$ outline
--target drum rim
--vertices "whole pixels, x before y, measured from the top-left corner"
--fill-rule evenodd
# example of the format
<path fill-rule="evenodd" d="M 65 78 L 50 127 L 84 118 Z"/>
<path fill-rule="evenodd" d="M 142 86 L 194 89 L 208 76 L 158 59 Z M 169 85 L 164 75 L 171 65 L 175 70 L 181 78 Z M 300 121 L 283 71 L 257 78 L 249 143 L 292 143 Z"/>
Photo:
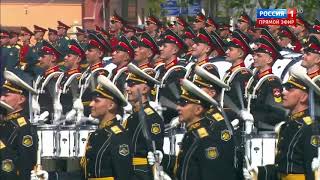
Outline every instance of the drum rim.
<path fill-rule="evenodd" d="M 266 131 L 268 132 L 261 132 L 258 134 L 253 134 L 246 136 L 251 139 L 260 138 L 276 138 L 277 134 L 277 133 L 270 131 Z"/>

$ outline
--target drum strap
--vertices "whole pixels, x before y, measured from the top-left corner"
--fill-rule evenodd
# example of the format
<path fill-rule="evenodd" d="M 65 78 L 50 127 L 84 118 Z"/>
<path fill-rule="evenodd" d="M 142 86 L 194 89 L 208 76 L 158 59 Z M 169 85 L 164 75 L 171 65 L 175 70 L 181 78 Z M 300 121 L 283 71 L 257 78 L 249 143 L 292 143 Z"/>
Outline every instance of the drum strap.
<path fill-rule="evenodd" d="M 88 178 L 88 180 L 115 180 L 115 178 L 113 177 L 103 177 L 99 178 Z"/>
<path fill-rule="evenodd" d="M 304 180 L 306 179 L 305 174 L 280 174 L 280 179 L 283 180 Z"/>

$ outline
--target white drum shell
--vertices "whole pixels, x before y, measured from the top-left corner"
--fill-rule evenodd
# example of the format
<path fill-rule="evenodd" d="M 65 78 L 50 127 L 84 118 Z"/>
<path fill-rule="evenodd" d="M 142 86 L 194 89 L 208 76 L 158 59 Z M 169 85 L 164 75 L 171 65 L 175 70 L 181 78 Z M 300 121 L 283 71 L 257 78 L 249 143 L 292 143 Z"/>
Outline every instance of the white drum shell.
<path fill-rule="evenodd" d="M 262 134 L 264 135 L 259 135 L 249 138 L 250 139 L 246 142 L 247 148 L 248 146 L 247 150 L 246 155 L 247 153 L 250 162 L 253 167 L 262 166 L 269 164 L 274 164 L 275 162 L 276 148 L 277 142 L 275 134 Z"/>
<path fill-rule="evenodd" d="M 170 137 L 166 136 L 164 137 L 163 150 L 165 154 L 178 155 L 178 154 L 180 150 L 180 145 L 182 142 L 182 141 L 184 134 L 178 133 L 180 134 L 175 134 L 173 139 L 175 139 L 174 146 L 175 147 L 172 147 L 170 141 Z M 172 148 L 174 148 L 175 154 L 172 154 L 171 149 Z"/>
<path fill-rule="evenodd" d="M 75 148 L 76 143 L 75 139 L 76 133 L 75 126 L 61 126 L 58 132 L 58 141 L 59 145 L 58 152 L 57 156 L 61 158 L 65 158 L 74 157 L 76 156 Z"/>
<path fill-rule="evenodd" d="M 56 157 L 57 149 L 57 126 L 55 125 L 42 125 L 37 127 L 38 131 L 37 132 L 39 140 L 39 145 L 41 149 L 41 151 L 40 153 L 42 158 L 51 159 Z"/>
<path fill-rule="evenodd" d="M 93 132 L 98 128 L 95 126 L 82 126 L 84 127 L 80 127 L 77 131 L 77 141 L 76 139 L 77 145 L 76 147 L 77 157 L 81 157 L 85 156 L 86 147 L 89 135 L 89 133 Z"/>

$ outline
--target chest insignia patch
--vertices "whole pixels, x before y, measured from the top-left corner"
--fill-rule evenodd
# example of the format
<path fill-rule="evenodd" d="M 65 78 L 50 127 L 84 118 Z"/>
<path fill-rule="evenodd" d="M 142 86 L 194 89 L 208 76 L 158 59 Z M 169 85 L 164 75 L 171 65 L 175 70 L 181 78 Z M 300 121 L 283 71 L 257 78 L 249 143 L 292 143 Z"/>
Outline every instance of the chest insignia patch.
<path fill-rule="evenodd" d="M 26 136 L 23 136 L 22 143 L 23 146 L 28 147 L 32 146 L 33 145 L 33 141 L 32 136 L 28 135 L 24 135 Z"/>
<path fill-rule="evenodd" d="M 14 167 L 12 160 L 8 159 L 6 159 L 2 161 L 2 163 L 1 167 L 3 171 L 8 172 L 8 173 L 12 171 Z"/>
<path fill-rule="evenodd" d="M 151 133 L 156 135 L 160 133 L 161 131 L 160 124 L 156 123 L 155 123 L 153 125 L 152 123 L 151 129 Z"/>
<path fill-rule="evenodd" d="M 217 158 L 219 155 L 218 151 L 216 147 L 210 147 L 205 150 L 206 156 L 208 159 L 212 159 L 212 160 Z"/>
<path fill-rule="evenodd" d="M 127 156 L 129 153 L 129 146 L 127 144 L 123 144 L 119 146 L 119 154 L 123 156 Z"/>
<path fill-rule="evenodd" d="M 311 137 L 311 145 L 316 146 L 314 147 L 319 147 L 320 143 L 320 136 L 314 135 L 312 136 Z"/>
<path fill-rule="evenodd" d="M 231 139 L 231 135 L 229 131 L 227 130 L 223 130 L 221 133 L 221 139 L 224 141 L 229 141 Z"/>

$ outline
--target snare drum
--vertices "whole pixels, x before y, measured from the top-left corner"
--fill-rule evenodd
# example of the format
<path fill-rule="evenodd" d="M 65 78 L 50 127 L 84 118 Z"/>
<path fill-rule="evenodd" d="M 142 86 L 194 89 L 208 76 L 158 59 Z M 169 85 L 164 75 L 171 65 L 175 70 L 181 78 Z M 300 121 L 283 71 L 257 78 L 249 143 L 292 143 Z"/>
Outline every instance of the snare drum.
<path fill-rule="evenodd" d="M 250 162 L 253 167 L 262 166 L 269 164 L 274 164 L 275 160 L 276 148 L 277 142 L 275 133 L 269 132 L 271 133 L 266 133 L 255 135 L 251 135 L 248 139 L 247 143 L 246 144 L 248 148 L 246 153 L 248 156 Z"/>
<path fill-rule="evenodd" d="M 57 126 L 55 125 L 40 125 L 38 126 L 37 127 L 37 132 L 39 140 L 39 146 L 41 147 L 41 151 L 40 153 L 41 157 L 47 159 L 51 159 L 56 158 L 57 148 Z"/>
<path fill-rule="evenodd" d="M 60 126 L 60 127 L 58 131 L 58 148 L 57 156 L 61 158 L 63 158 L 76 157 L 76 153 L 75 148 L 76 140 L 75 135 L 76 137 L 76 129 L 75 125 L 70 125 L 66 126 Z"/>
<path fill-rule="evenodd" d="M 94 132 L 97 128 L 97 126 L 81 126 L 77 128 L 77 132 L 76 147 L 76 153 L 77 157 L 81 157 L 85 156 L 86 146 L 89 134 L 89 133 Z"/>

